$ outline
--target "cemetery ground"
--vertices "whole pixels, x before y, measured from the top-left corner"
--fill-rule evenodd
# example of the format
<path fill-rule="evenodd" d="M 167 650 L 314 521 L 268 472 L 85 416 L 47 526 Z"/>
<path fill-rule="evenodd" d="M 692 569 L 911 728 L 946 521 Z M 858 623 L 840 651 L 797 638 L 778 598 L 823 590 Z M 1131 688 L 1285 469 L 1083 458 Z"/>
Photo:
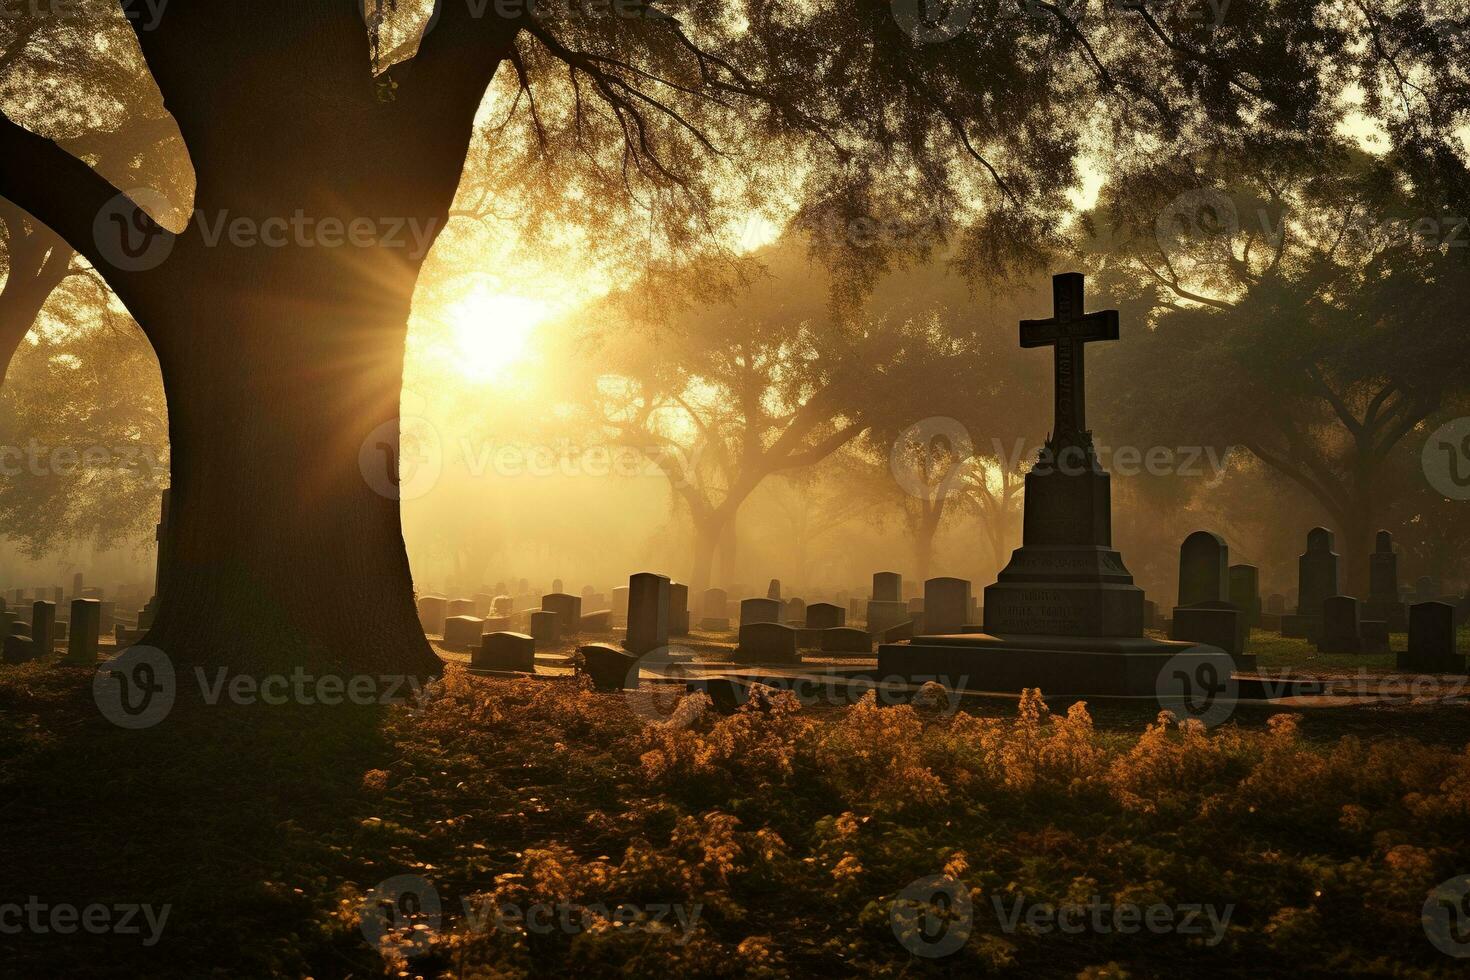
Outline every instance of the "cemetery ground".
<path fill-rule="evenodd" d="M 779 692 L 724 716 L 693 694 L 665 719 L 628 694 L 593 692 L 577 680 L 474 677 L 454 662 L 433 694 L 415 707 L 183 706 L 156 728 L 124 732 L 101 717 L 92 701 L 90 671 L 42 663 L 0 668 L 0 852 L 10 892 L 54 906 L 168 909 L 156 934 L 140 914 L 137 931 L 0 933 L 0 961 L 12 976 L 512 976 L 572 973 L 590 976 L 974 975 L 1155 976 L 1189 969 L 1211 975 L 1458 975 L 1464 963 L 1431 945 L 1420 917 L 1432 890 L 1470 868 L 1470 708 L 1397 703 L 1295 712 L 1256 707 L 1211 730 L 1159 718 L 1147 705 L 1106 703 L 1052 711 L 1036 696 L 965 700 L 957 713 L 936 707 L 803 705 Z M 407 876 L 431 890 L 414 931 L 371 945 L 374 888 Z M 1258 643 L 1263 666 L 1352 671 L 1372 660 L 1326 661 L 1300 641 Z M 954 889 L 944 919 L 913 904 L 937 876 Z"/>

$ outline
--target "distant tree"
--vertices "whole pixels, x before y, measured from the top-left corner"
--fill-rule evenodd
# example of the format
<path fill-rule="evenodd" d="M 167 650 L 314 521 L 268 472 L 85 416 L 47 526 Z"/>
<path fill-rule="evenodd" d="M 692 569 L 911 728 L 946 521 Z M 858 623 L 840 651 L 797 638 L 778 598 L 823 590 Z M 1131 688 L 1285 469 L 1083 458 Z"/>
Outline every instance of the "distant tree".
<path fill-rule="evenodd" d="M 1287 162 L 1221 155 L 1183 177 L 1126 190 L 1100 205 L 1095 221 L 1105 232 L 1097 258 L 1106 284 L 1128 309 L 1130 323 L 1153 324 L 1110 353 L 1104 390 L 1140 439 L 1224 451 L 1237 446 L 1276 470 L 1314 498 L 1337 529 L 1352 589 L 1366 589 L 1366 553 L 1397 496 L 1405 491 L 1404 469 L 1392 465 L 1409 437 L 1437 415 L 1447 398 L 1470 389 L 1470 350 L 1464 343 L 1460 316 L 1470 298 L 1470 229 L 1444 198 L 1435 203 L 1404 191 L 1396 162 L 1344 148 L 1328 160 Z"/>

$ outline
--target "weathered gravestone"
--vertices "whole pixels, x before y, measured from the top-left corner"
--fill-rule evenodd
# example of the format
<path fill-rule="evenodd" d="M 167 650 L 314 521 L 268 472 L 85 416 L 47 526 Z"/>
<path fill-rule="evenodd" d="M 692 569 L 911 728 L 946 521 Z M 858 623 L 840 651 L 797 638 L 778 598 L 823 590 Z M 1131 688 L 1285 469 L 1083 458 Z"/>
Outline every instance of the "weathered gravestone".
<path fill-rule="evenodd" d="M 1376 533 L 1375 549 L 1369 556 L 1369 596 L 1364 614 L 1370 619 L 1386 621 L 1393 632 L 1404 632 L 1407 628 L 1407 606 L 1401 599 L 1398 575 L 1398 556 L 1395 552 L 1391 533 L 1385 529 Z"/>
<path fill-rule="evenodd" d="M 782 605 L 779 600 L 767 598 L 750 598 L 740 601 L 740 628 L 757 623 L 779 623 L 782 611 Z"/>
<path fill-rule="evenodd" d="M 1339 594 L 1338 579 L 1338 555 L 1333 551 L 1334 534 L 1326 528 L 1316 527 L 1309 532 L 1306 552 L 1299 557 L 1299 590 L 1296 614 L 1282 618 L 1282 635 L 1315 640 L 1322 624 L 1323 602 L 1328 598 Z"/>
<path fill-rule="evenodd" d="M 781 623 L 767 622 L 757 622 L 740 626 L 738 646 L 732 657 L 738 662 L 747 663 L 782 664 L 799 662 L 798 632 L 795 628 Z"/>
<path fill-rule="evenodd" d="M 613 630 L 611 609 L 601 609 L 583 613 L 579 622 L 579 627 L 582 633 L 608 633 Z"/>
<path fill-rule="evenodd" d="M 728 596 L 724 589 L 710 588 L 705 591 L 701 604 L 701 629 L 709 631 L 728 631 L 730 627 Z"/>
<path fill-rule="evenodd" d="M 1228 654 L 1216 647 L 1153 639 L 1143 636 L 1143 595 L 1112 544 L 1109 477 L 1100 464 L 1085 417 L 1084 345 L 1119 338 L 1118 312 L 1085 313 L 1083 276 L 1073 273 L 1053 278 L 1054 317 L 1021 323 L 1021 346 L 1054 348 L 1054 422 L 1052 432 L 1025 482 L 1023 542 L 995 583 L 984 590 L 984 633 L 918 637 L 909 645 L 886 644 L 879 649 L 880 675 L 950 679 L 948 683 L 989 691 L 1016 691 L 1036 687 L 1053 696 L 1074 694 L 1156 696 L 1167 668 L 1174 675 L 1228 677 L 1234 666 Z"/>
<path fill-rule="evenodd" d="M 476 593 L 472 598 L 474 605 L 473 615 L 483 618 L 487 618 L 492 615 L 495 596 L 489 593 Z"/>
<path fill-rule="evenodd" d="M 100 602 L 92 599 L 76 599 L 71 602 L 70 613 L 68 649 L 65 663 L 86 666 L 91 666 L 96 663 L 99 641 Z"/>
<path fill-rule="evenodd" d="M 577 632 L 580 623 L 582 608 L 581 598 L 557 590 L 543 596 L 541 603 L 541 610 L 556 613 L 558 617 L 558 630 L 562 636 L 572 636 Z"/>
<path fill-rule="evenodd" d="M 872 576 L 872 598 L 867 604 L 866 617 L 865 621 L 870 632 L 880 632 L 898 624 L 909 621 L 910 616 L 907 603 L 902 599 L 902 579 L 900 574 L 895 572 L 878 572 Z"/>
<path fill-rule="evenodd" d="M 538 649 L 544 650 L 559 643 L 561 638 L 559 618 L 557 613 L 545 610 L 539 610 L 529 613 L 529 631 L 535 642 Z"/>
<path fill-rule="evenodd" d="M 1415 603 L 1409 610 L 1408 650 L 1397 657 L 1398 670 L 1461 675 L 1465 673 L 1465 658 L 1457 649 L 1457 640 L 1454 622 L 1454 606 L 1440 602 Z"/>
<path fill-rule="evenodd" d="M 971 608 L 971 584 L 968 580 L 951 577 L 938 577 L 926 580 L 923 602 L 924 632 L 932 634 L 947 634 L 960 633 L 967 623 Z"/>
<path fill-rule="evenodd" d="M 804 600 L 798 597 L 794 597 L 784 602 L 783 613 L 783 621 L 789 624 L 800 624 L 805 622 L 806 614 L 806 604 Z"/>
<path fill-rule="evenodd" d="M 475 616 L 473 599 L 455 599 L 449 601 L 446 606 L 446 619 L 452 617 Z"/>
<path fill-rule="evenodd" d="M 484 633 L 485 621 L 478 617 L 462 614 L 445 617 L 443 635 L 444 646 L 456 649 L 472 649 L 480 645 Z"/>
<path fill-rule="evenodd" d="M 534 638 L 527 634 L 504 631 L 483 634 L 479 648 L 473 651 L 471 666 L 476 669 L 520 671 L 534 674 L 535 665 L 534 661 L 536 644 Z"/>
<path fill-rule="evenodd" d="M 554 578 L 552 585 L 551 592 L 557 594 L 564 594 L 564 586 L 562 578 Z"/>
<path fill-rule="evenodd" d="M 1230 599 L 1230 578 L 1227 543 L 1218 535 L 1202 530 L 1191 533 L 1180 546 L 1179 605 L 1173 609 L 1170 622 L 1170 639 L 1219 647 L 1233 656 L 1236 666 L 1246 668 L 1255 666 L 1244 656 L 1249 630 L 1245 614 Z"/>
<path fill-rule="evenodd" d="M 1363 619 L 1359 624 L 1360 637 L 1362 642 L 1362 652 L 1369 654 L 1382 654 L 1390 652 L 1390 633 L 1388 621 Z"/>
<path fill-rule="evenodd" d="M 670 580 L 665 576 L 649 573 L 637 573 L 629 578 L 629 605 L 627 635 L 623 646 L 631 653 L 640 656 L 668 646 L 670 607 Z"/>
<path fill-rule="evenodd" d="M 775 600 L 779 600 L 782 598 L 781 583 L 779 579 L 771 579 L 768 587 L 767 598 Z"/>
<path fill-rule="evenodd" d="M 638 658 L 626 651 L 607 644 L 598 643 L 578 647 L 577 652 L 581 659 L 581 669 L 591 680 L 595 689 L 608 691 L 638 688 Z"/>
<path fill-rule="evenodd" d="M 836 604 L 820 602 L 807 605 L 805 624 L 808 629 L 827 629 L 844 626 L 846 617 L 846 611 Z"/>
<path fill-rule="evenodd" d="M 671 582 L 669 589 L 669 634 L 676 636 L 688 636 L 690 629 L 690 612 L 688 607 L 689 595 L 689 588 L 686 584 Z"/>
<path fill-rule="evenodd" d="M 1256 566 L 1248 564 L 1237 564 L 1229 566 L 1229 602 L 1243 613 L 1244 627 L 1248 630 L 1261 624 L 1262 604 L 1259 589 L 1259 570 Z"/>
<path fill-rule="evenodd" d="M 1324 600 L 1322 622 L 1315 645 L 1319 652 L 1340 654 L 1361 653 L 1363 649 L 1361 634 L 1361 610 L 1359 600 L 1350 596 L 1331 596 Z"/>
<path fill-rule="evenodd" d="M 417 604 L 420 621 L 426 633 L 430 635 L 442 635 L 445 620 L 447 613 L 448 600 L 440 596 L 431 595 L 420 597 Z"/>
<path fill-rule="evenodd" d="M 515 612 L 515 602 L 514 598 L 508 595 L 501 594 L 494 597 L 491 604 L 491 615 L 498 617 L 509 617 Z"/>
<path fill-rule="evenodd" d="M 627 586 L 617 586 L 611 592 L 611 608 L 615 625 L 626 625 L 629 603 L 629 590 Z"/>
<path fill-rule="evenodd" d="M 56 620 L 56 604 L 45 601 L 38 601 L 33 604 L 31 631 L 35 657 L 49 656 L 55 650 L 56 638 L 55 624 Z"/>
<path fill-rule="evenodd" d="M 1181 545 L 1179 569 L 1178 606 L 1183 607 L 1206 603 L 1229 602 L 1228 547 L 1222 536 L 1201 530 L 1190 534 Z"/>

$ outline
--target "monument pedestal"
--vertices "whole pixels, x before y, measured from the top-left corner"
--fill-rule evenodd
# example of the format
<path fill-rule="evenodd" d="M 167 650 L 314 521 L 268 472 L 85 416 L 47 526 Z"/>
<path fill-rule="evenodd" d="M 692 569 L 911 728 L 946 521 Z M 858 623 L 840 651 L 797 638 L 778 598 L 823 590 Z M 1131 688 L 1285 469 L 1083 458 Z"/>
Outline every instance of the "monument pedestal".
<path fill-rule="evenodd" d="M 1216 677 L 1227 678 L 1237 666 L 1228 654 L 1217 648 L 1188 642 L 1155 640 L 1147 637 L 1089 637 L 1030 635 L 999 636 L 984 633 L 918 637 L 910 644 L 885 644 L 878 649 L 878 672 L 881 677 L 901 676 L 915 682 L 933 679 L 949 688 L 1013 694 L 1028 688 L 1038 688 L 1047 696 L 1157 696 L 1167 673 L 1180 672 L 1191 678 L 1213 671 Z"/>

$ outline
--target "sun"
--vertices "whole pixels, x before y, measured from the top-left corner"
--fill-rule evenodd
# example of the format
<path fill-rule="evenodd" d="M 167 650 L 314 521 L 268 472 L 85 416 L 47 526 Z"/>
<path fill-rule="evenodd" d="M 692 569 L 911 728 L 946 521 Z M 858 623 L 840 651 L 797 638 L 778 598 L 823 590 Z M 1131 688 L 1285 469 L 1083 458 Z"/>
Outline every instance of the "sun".
<path fill-rule="evenodd" d="M 521 296 L 495 293 L 482 286 L 450 305 L 445 318 L 449 327 L 449 339 L 457 370 L 468 379 L 485 382 L 501 379 L 509 369 L 527 359 L 529 342 L 537 326 L 551 314 L 550 307 L 542 301 Z"/>

